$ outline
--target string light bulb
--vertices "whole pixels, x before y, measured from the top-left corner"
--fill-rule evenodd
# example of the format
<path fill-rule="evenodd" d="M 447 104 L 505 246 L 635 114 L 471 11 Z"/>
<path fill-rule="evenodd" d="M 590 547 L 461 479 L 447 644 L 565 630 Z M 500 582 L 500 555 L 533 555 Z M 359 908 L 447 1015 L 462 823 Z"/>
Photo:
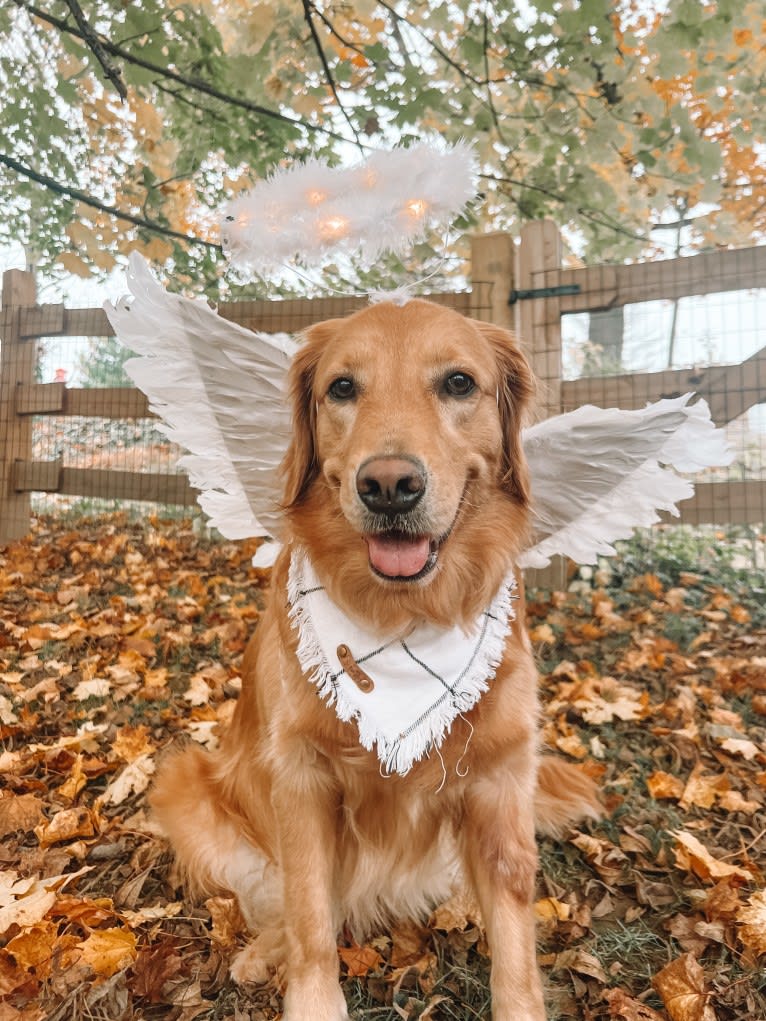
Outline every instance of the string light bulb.
<path fill-rule="evenodd" d="M 411 218 L 419 220 L 424 218 L 428 209 L 428 203 L 422 199 L 412 199 L 405 203 L 405 211 Z"/>
<path fill-rule="evenodd" d="M 306 193 L 306 198 L 309 205 L 315 207 L 320 205 L 327 200 L 327 193 L 319 189 L 312 189 Z"/>
<path fill-rule="evenodd" d="M 348 218 L 340 215 L 333 215 L 319 221 L 318 226 L 318 231 L 320 238 L 324 241 L 335 240 L 339 240 L 347 236 L 349 229 L 349 222 Z"/>

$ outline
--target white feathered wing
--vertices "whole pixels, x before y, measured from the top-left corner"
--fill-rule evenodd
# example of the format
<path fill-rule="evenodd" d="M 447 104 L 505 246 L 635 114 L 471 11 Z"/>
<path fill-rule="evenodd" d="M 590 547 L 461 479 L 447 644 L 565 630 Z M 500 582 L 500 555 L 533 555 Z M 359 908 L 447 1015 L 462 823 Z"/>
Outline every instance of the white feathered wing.
<path fill-rule="evenodd" d="M 149 399 L 150 408 L 163 419 L 158 428 L 173 441 L 190 452 L 178 461 L 200 493 L 199 502 L 214 527 L 231 540 L 265 535 L 279 538 L 281 528 L 279 466 L 289 440 L 290 414 L 285 392 L 287 370 L 297 344 L 286 334 L 256 333 L 223 319 L 202 300 L 192 300 L 168 293 L 153 277 L 144 259 L 135 253 L 130 258 L 128 281 L 132 296 L 104 308 L 119 341 L 140 356 L 125 363 L 126 372 Z M 274 558 L 275 545 L 258 550 L 262 564 Z"/>
<path fill-rule="evenodd" d="M 557 553 L 583 564 L 595 563 L 599 555 L 614 555 L 613 541 L 628 538 L 634 529 L 659 522 L 658 510 L 678 515 L 677 503 L 694 495 L 693 483 L 677 474 L 731 463 L 724 432 L 714 426 L 705 400 L 690 405 L 691 393 L 677 398 L 664 399 L 638 410 L 604 409 L 587 405 L 573 412 L 555 416 L 524 431 L 524 448 L 530 471 L 534 544 L 520 559 L 521 567 L 545 567 Z"/>
<path fill-rule="evenodd" d="M 281 532 L 279 466 L 289 443 L 290 413 L 286 396 L 286 373 L 297 345 L 289 335 L 255 333 L 223 319 L 204 303 L 169 294 L 154 279 L 142 257 L 132 255 L 128 280 L 133 296 L 105 309 L 119 341 L 142 357 L 128 361 L 124 367 L 165 424 L 159 426 L 170 439 L 191 452 L 178 461 L 200 493 L 199 502 L 222 535 L 234 539 L 268 535 L 278 540 Z M 521 567 L 543 567 L 558 553 L 581 563 L 594 563 L 599 555 L 615 553 L 611 543 L 659 520 L 659 509 L 678 514 L 676 503 L 693 495 L 693 484 L 677 474 L 730 463 L 723 431 L 714 427 L 704 400 L 691 405 L 689 394 L 632 411 L 585 406 L 569 414 L 556 416 L 524 431 L 524 449 L 530 465 L 534 543 L 520 558 Z M 273 542 L 260 548 L 256 562 L 264 566 L 272 560 L 279 545 Z"/>

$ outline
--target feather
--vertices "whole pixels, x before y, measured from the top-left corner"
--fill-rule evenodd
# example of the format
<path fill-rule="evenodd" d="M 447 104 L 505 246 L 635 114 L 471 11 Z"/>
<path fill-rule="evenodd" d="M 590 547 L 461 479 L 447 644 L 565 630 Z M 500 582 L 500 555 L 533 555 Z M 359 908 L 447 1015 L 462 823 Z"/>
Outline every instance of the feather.
<path fill-rule="evenodd" d="M 281 523 L 278 470 L 289 440 L 290 414 L 286 397 L 286 372 L 297 344 L 286 334 L 258 334 L 225 320 L 202 301 L 170 294 L 155 280 L 142 257 L 131 254 L 128 281 L 132 296 L 104 308 L 120 342 L 140 356 L 125 363 L 126 372 L 149 399 L 149 407 L 163 419 L 158 428 L 171 440 L 190 452 L 178 461 L 194 487 L 200 490 L 199 502 L 214 527 L 230 539 L 279 534 Z M 266 546 L 260 561 L 267 559 L 271 548 Z"/>
<path fill-rule="evenodd" d="M 523 443 L 530 470 L 535 544 L 520 557 L 520 567 L 545 567 L 557 553 L 581 563 L 595 563 L 599 555 L 612 555 L 614 540 L 628 538 L 634 529 L 657 523 L 661 509 L 678 516 L 677 502 L 693 495 L 693 483 L 677 474 L 730 463 L 732 456 L 726 445 L 723 430 L 716 429 L 704 399 L 690 406 L 691 393 L 681 397 L 662 400 L 636 411 L 587 407 L 546 420 L 524 431 Z"/>

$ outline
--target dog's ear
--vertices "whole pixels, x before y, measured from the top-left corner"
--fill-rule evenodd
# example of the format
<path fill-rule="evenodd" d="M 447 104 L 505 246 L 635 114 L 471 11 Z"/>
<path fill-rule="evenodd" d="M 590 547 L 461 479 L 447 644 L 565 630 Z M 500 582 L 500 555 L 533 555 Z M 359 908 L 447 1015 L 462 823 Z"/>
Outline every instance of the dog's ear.
<path fill-rule="evenodd" d="M 317 365 L 325 345 L 332 335 L 334 320 L 312 326 L 305 334 L 305 342 L 296 353 L 289 370 L 288 387 L 292 411 L 292 426 L 290 443 L 280 466 L 283 484 L 282 504 L 283 510 L 289 510 L 301 503 L 320 470 L 316 448 L 316 396 L 314 392 L 314 378 Z"/>
<path fill-rule="evenodd" d="M 529 365 L 514 336 L 511 332 L 493 324 L 477 322 L 477 326 L 493 348 L 498 369 L 497 402 L 503 434 L 503 487 L 522 504 L 528 504 L 530 497 L 528 471 L 523 451 L 521 432 L 526 416 L 536 392 L 535 380 Z"/>

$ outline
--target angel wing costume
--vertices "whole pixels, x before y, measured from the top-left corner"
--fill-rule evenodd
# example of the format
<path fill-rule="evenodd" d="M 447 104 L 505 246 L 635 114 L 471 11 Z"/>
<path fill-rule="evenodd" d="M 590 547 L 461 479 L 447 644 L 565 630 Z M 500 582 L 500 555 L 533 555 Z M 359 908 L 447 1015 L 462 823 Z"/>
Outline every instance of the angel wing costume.
<path fill-rule="evenodd" d="M 262 545 L 256 561 L 262 567 L 274 561 L 281 533 L 279 466 L 289 441 L 290 415 L 286 397 L 286 375 L 297 343 L 287 334 L 256 333 L 225 320 L 202 301 L 167 293 L 138 254 L 131 256 L 128 283 L 133 296 L 105 309 L 120 342 L 141 357 L 128 360 L 124 369 L 149 399 L 150 408 L 163 419 L 158 428 L 189 453 L 178 461 L 200 493 L 199 502 L 213 526 L 229 539 L 266 536 L 277 541 Z M 522 439 L 531 474 L 533 543 L 520 560 L 521 567 L 545 567 L 553 555 L 562 554 L 581 564 L 595 563 L 599 555 L 614 554 L 613 542 L 659 520 L 659 510 L 678 515 L 676 503 L 693 495 L 693 484 L 676 472 L 691 472 L 731 462 L 723 431 L 714 426 L 704 399 L 691 404 L 691 393 L 630 411 L 589 406 L 548 419 L 525 430 Z"/>

